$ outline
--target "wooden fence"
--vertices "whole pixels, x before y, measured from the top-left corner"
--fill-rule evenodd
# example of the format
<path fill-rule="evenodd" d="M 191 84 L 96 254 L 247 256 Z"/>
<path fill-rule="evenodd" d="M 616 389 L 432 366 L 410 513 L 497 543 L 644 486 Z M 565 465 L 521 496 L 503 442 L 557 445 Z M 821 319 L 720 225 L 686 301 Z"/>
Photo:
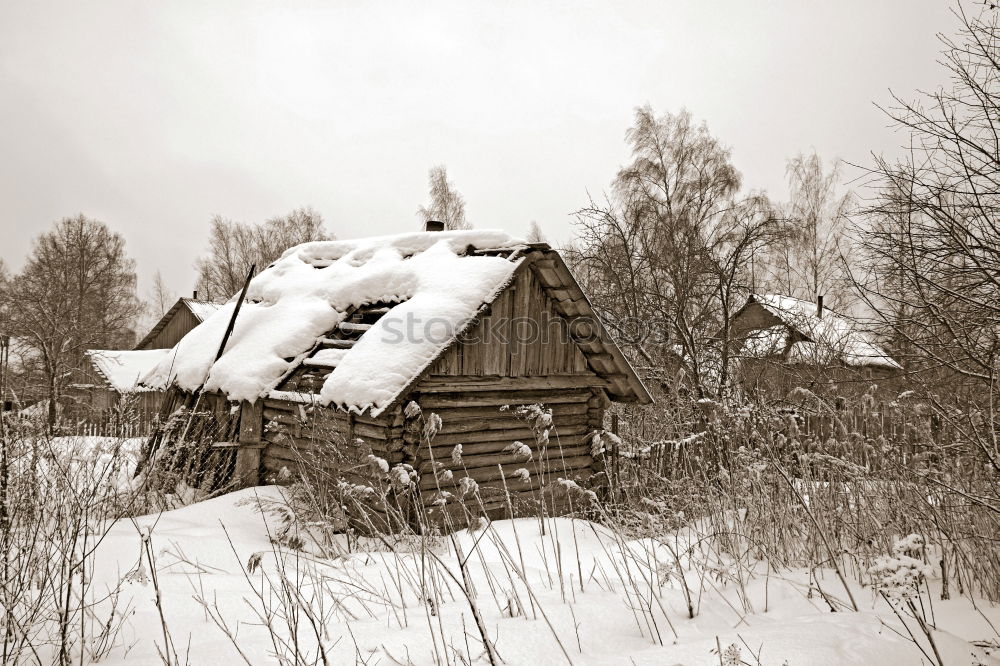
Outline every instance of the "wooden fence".
<path fill-rule="evenodd" d="M 64 425 L 61 430 L 65 435 L 82 436 L 116 437 L 121 438 L 148 437 L 154 430 L 156 420 L 153 416 L 149 418 L 134 418 L 125 423 L 117 423 L 109 421 L 79 421 L 73 424 Z"/>
<path fill-rule="evenodd" d="M 921 413 L 911 409 L 903 409 L 881 404 L 877 409 L 853 409 L 833 411 L 827 414 L 801 413 L 787 413 L 788 417 L 794 419 L 801 435 L 825 440 L 858 434 L 868 439 L 883 438 L 890 442 L 902 444 L 933 444 L 947 443 L 954 440 L 958 433 L 954 424 L 933 413 Z"/>

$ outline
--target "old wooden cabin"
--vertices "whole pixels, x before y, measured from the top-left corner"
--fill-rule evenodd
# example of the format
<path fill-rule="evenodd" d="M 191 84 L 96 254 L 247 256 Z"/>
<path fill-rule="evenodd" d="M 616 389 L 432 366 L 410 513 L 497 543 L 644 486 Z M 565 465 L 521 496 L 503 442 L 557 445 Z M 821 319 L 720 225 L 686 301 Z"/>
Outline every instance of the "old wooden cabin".
<path fill-rule="evenodd" d="M 242 485 L 278 479 L 305 465 L 360 482 L 379 473 L 379 465 L 364 465 L 368 453 L 392 466 L 409 465 L 424 497 L 455 496 L 465 477 L 478 482 L 474 500 L 481 510 L 499 512 L 506 506 L 505 487 L 516 500 L 534 497 L 540 486 L 562 479 L 586 480 L 601 469 L 601 461 L 593 456 L 591 434 L 602 429 L 608 401 L 651 402 L 649 393 L 609 334 L 559 254 L 544 244 L 525 244 L 497 231 L 445 231 L 366 239 L 308 243 L 288 250 L 281 259 L 253 279 L 221 358 L 214 359 L 236 304 L 236 298 L 184 338 L 148 381 L 175 386 L 170 412 L 199 392 L 199 401 L 223 417 L 240 404 L 239 426 L 227 429 L 236 453 L 235 476 Z M 547 445 L 537 442 L 538 431 L 515 407 L 538 403 L 553 410 Z M 520 441 L 532 448 L 531 462 L 511 448 Z"/>
<path fill-rule="evenodd" d="M 753 294 L 733 317 L 730 334 L 737 350 L 736 357 L 739 363 L 737 373 L 745 390 L 781 399 L 798 386 L 820 394 L 850 396 L 869 392 L 874 385 L 898 392 L 897 380 L 903 368 L 878 342 L 875 336 L 854 319 L 824 307 L 821 297 L 815 304 L 786 296 L 771 294 Z"/>

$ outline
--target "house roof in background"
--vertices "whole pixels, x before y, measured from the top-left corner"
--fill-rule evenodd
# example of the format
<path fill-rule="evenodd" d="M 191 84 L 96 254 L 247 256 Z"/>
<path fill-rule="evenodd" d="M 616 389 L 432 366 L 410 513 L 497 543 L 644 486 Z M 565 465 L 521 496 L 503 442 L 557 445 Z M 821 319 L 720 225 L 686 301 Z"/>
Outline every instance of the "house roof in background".
<path fill-rule="evenodd" d="M 180 298 L 158 321 L 135 347 L 136 350 L 140 350 L 168 325 L 180 309 L 185 308 L 196 318 L 199 323 L 204 321 L 220 308 L 220 304 L 209 301 L 198 300 L 189 298 Z"/>
<path fill-rule="evenodd" d="M 838 360 L 849 366 L 862 367 L 882 367 L 892 369 L 901 369 L 901 365 L 896 361 L 880 346 L 872 333 L 865 330 L 856 320 L 828 309 L 824 309 L 822 316 L 818 316 L 816 304 L 787 296 L 772 294 L 753 294 L 744 308 L 756 303 L 775 316 L 786 326 L 802 335 L 806 340 L 828 350 Z M 815 349 L 807 353 L 803 350 L 798 350 L 791 362 L 804 362 L 808 358 L 817 359 L 830 357 L 825 353 L 820 353 Z"/>
<path fill-rule="evenodd" d="M 100 376 L 105 379 L 109 386 L 120 393 L 155 390 L 149 387 L 140 385 L 140 380 L 155 366 L 170 354 L 171 349 L 155 349 L 151 350 L 87 350 L 86 355 Z"/>

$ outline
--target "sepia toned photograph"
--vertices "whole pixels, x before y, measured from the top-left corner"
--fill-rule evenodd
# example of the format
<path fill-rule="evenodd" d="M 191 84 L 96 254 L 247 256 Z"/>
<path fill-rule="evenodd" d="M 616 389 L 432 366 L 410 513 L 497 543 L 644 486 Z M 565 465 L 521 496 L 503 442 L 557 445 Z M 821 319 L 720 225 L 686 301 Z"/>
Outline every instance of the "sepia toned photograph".
<path fill-rule="evenodd" d="M 215 0 L 0 0 L 0 666 L 1000 666 L 1000 6 L 989 0 L 756 1 L 630 0 Z"/>

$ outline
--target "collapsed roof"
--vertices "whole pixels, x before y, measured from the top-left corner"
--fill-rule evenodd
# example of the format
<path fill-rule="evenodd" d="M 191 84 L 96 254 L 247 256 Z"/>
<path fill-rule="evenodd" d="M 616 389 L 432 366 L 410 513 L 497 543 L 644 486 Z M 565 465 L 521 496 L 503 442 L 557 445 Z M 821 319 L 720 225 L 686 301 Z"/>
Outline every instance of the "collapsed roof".
<path fill-rule="evenodd" d="M 142 380 L 149 386 L 175 385 L 184 390 L 220 391 L 233 400 L 253 401 L 273 390 L 290 371 L 305 361 L 330 363 L 335 369 L 327 375 L 318 398 L 321 403 L 377 415 L 405 392 L 475 318 L 483 306 L 490 303 L 504 290 L 534 247 L 499 231 L 471 230 L 415 233 L 341 241 L 315 241 L 288 249 L 281 258 L 252 280 L 224 354 L 214 360 L 237 303 L 235 297 L 179 341 L 173 350 Z M 602 329 L 602 358 L 610 358 L 617 384 L 609 392 L 623 399 L 649 401 L 648 393 L 619 350 Z M 364 333 L 347 349 L 325 349 L 317 354 L 317 347 L 333 329 L 352 326 L 348 318 L 361 306 L 380 303 L 388 313 L 364 328 Z M 560 259 L 559 269 L 573 288 L 575 313 L 597 317 Z"/>

